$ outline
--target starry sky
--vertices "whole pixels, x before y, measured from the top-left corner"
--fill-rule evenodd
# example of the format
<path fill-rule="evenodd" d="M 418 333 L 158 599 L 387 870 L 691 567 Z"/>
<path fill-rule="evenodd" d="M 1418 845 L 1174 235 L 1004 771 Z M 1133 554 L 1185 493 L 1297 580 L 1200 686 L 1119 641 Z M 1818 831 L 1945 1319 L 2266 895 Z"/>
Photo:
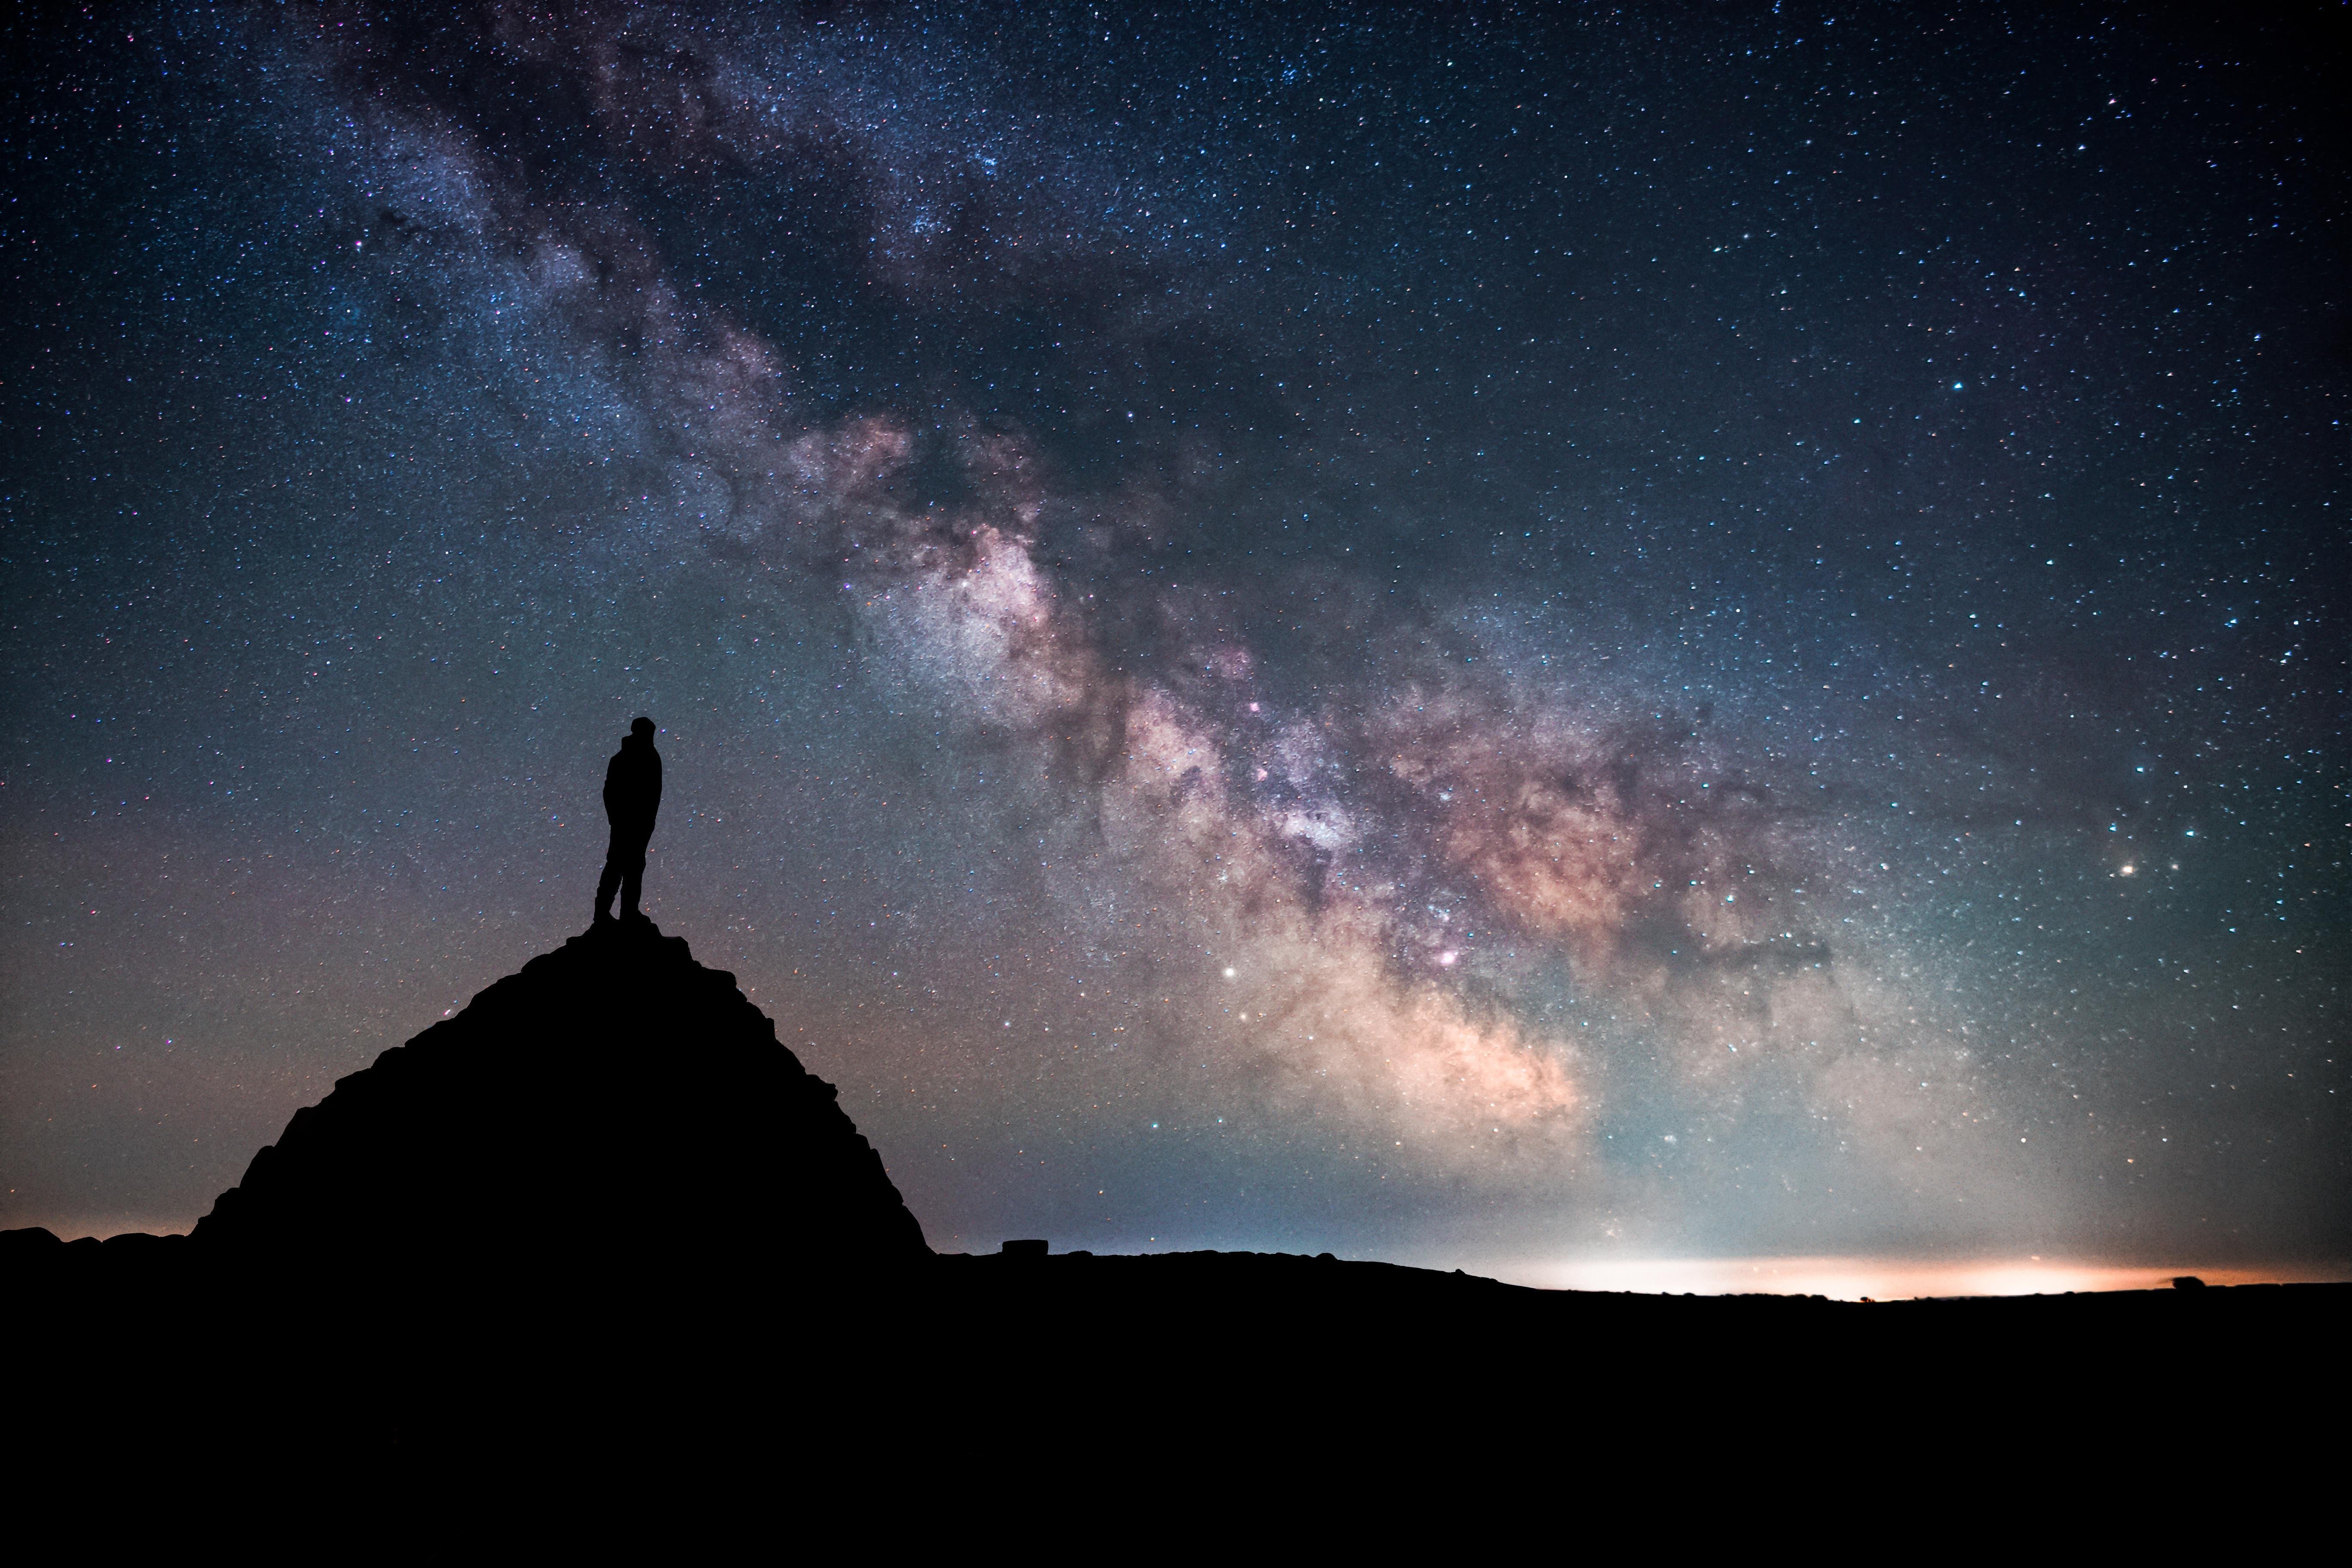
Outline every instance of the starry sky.
<path fill-rule="evenodd" d="M 1224 6 L 517 5 L 51 6 L 9 24 L 0 469 L 0 1226 L 185 1229 L 297 1108 L 585 924 L 604 846 L 602 769 L 635 715 L 655 718 L 667 779 L 646 908 L 739 982 L 873 1140 L 936 1247 L 1297 1248 L 1533 1274 L 1568 1259 L 2062 1258 L 2305 1267 L 2352 1258 L 2345 1018 L 2347 265 L 2331 7 L 2189 26 L 2135 5 Z"/>

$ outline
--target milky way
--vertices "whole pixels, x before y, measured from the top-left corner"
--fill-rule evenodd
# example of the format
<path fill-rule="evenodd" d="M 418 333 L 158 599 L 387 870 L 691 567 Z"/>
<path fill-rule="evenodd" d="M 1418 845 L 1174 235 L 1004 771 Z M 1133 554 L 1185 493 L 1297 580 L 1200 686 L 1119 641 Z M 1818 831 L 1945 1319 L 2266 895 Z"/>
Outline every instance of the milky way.
<path fill-rule="evenodd" d="M 936 1246 L 1296 1247 L 1425 1260 L 1813 1255 L 2319 1260 L 2350 1258 L 2342 1023 L 2344 321 L 2339 129 L 2305 33 L 2165 30 L 2039 7 L 1923 28 L 1916 13 L 1210 10 L 1139 24 L 1122 10 L 520 6 L 161 9 L 48 34 L 13 68 L 7 407 L 4 1217 L 77 1232 L 187 1226 L 295 1108 L 584 922 L 602 849 L 601 767 L 634 714 L 656 718 L 669 784 L 646 886 L 654 917 L 738 978 L 872 1137 Z"/>

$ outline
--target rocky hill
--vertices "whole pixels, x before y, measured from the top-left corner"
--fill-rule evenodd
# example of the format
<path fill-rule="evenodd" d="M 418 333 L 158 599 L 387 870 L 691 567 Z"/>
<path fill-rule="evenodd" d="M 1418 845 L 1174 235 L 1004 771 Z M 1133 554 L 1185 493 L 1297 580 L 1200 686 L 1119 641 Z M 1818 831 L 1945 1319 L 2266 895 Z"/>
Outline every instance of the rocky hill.
<path fill-rule="evenodd" d="M 623 1256 L 720 1262 L 784 1281 L 812 1270 L 831 1276 L 929 1257 L 919 1226 L 826 1082 L 806 1071 L 728 973 L 698 965 L 683 938 L 663 936 L 649 921 L 604 922 L 478 994 L 466 1008 L 339 1081 L 320 1104 L 300 1110 L 194 1229 L 188 1250 L 205 1258 L 306 1267 L 342 1263 L 393 1281 L 455 1269 L 470 1278 L 604 1271 Z"/>

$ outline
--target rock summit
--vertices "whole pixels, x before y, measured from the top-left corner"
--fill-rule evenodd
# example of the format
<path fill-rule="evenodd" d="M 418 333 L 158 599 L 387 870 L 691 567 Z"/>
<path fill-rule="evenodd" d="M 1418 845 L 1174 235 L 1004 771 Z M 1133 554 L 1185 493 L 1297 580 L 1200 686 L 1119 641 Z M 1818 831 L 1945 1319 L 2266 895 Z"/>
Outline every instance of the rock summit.
<path fill-rule="evenodd" d="M 698 964 L 683 938 L 665 937 L 647 921 L 604 921 L 478 994 L 464 1009 L 340 1081 L 320 1103 L 300 1110 L 194 1230 L 191 1251 L 223 1261 L 345 1268 L 409 1284 L 454 1276 L 487 1282 L 626 1273 L 641 1288 L 664 1272 L 749 1274 L 780 1286 L 857 1276 L 929 1256 L 919 1226 L 828 1083 L 806 1071 L 730 974 Z"/>

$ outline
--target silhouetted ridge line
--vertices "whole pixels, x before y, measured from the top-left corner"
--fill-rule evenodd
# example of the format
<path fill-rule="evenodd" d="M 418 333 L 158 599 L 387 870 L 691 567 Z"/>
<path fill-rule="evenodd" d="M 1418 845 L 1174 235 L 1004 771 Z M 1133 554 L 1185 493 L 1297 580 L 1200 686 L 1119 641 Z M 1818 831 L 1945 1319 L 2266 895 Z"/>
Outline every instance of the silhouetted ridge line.
<path fill-rule="evenodd" d="M 894 1264 L 929 1256 L 919 1225 L 828 1083 L 806 1071 L 728 973 L 699 966 L 683 938 L 663 937 L 649 921 L 604 921 L 478 994 L 465 1009 L 341 1080 L 320 1103 L 299 1111 L 193 1232 L 199 1254 L 292 1263 L 338 1263 L 398 1279 L 446 1268 L 508 1275 L 612 1268 L 619 1255 L 775 1280 Z"/>

